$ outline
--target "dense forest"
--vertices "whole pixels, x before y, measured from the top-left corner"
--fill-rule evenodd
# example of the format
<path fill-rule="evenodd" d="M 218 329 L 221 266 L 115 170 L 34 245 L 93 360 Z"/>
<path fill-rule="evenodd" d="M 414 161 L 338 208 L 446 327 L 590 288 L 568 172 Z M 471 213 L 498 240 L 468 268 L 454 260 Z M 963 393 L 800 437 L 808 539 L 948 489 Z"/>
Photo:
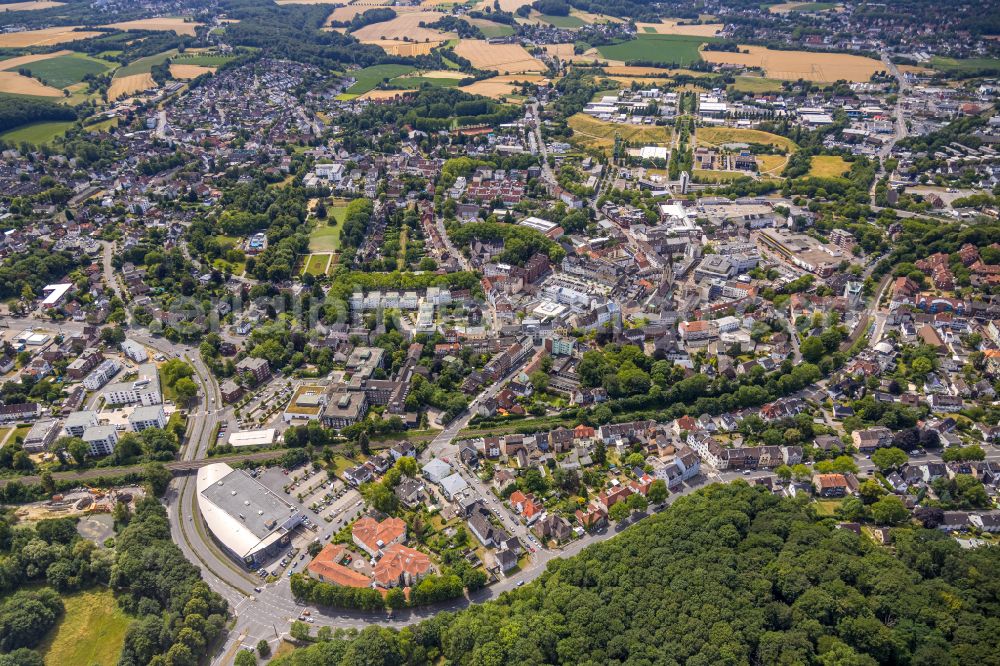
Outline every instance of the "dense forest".
<path fill-rule="evenodd" d="M 768 490 L 740 483 L 712 486 L 677 501 L 666 513 L 647 518 L 618 537 L 590 547 L 574 558 L 552 560 L 541 579 L 500 599 L 453 614 L 445 613 L 399 632 L 372 626 L 356 636 L 323 641 L 272 662 L 281 666 L 310 666 L 324 664 L 542 664 L 804 664 L 873 666 L 877 664 L 995 664 L 1000 653 L 1000 587 L 993 572 L 1000 570 L 1000 549 L 990 548 L 967 551 L 939 530 L 894 529 L 894 552 L 848 530 L 833 529 L 832 519 L 818 520 L 807 503 L 774 497 Z"/>
<path fill-rule="evenodd" d="M 76 112 L 68 106 L 38 99 L 23 98 L 4 96 L 0 98 L 0 133 L 26 124 L 43 121 L 75 120 L 77 116 Z"/>

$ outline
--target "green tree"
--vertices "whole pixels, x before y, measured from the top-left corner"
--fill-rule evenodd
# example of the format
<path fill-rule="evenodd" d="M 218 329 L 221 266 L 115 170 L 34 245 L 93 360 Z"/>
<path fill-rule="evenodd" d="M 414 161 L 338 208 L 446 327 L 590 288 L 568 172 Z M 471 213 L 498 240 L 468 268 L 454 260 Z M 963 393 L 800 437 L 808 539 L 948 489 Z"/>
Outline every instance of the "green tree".
<path fill-rule="evenodd" d="M 256 666 L 257 660 L 252 650 L 243 649 L 238 652 L 234 661 L 234 666 Z"/>
<path fill-rule="evenodd" d="M 634 493 L 627 498 L 626 502 L 630 511 L 635 512 L 645 512 L 648 508 L 648 499 L 639 493 Z"/>
<path fill-rule="evenodd" d="M 269 644 L 266 639 L 262 639 L 258 641 L 256 646 L 257 652 L 261 658 L 265 658 L 269 657 L 271 653 L 271 649 Z"/>
<path fill-rule="evenodd" d="M 805 360 L 811 363 L 817 363 L 823 358 L 826 353 L 826 348 L 821 339 L 814 336 L 809 336 L 800 344 L 800 353 Z"/>
<path fill-rule="evenodd" d="M 909 518 L 909 513 L 900 498 L 893 495 L 888 495 L 881 498 L 872 504 L 870 508 L 871 514 L 876 523 L 883 525 L 895 525 L 901 523 Z"/>
<path fill-rule="evenodd" d="M 608 514 L 610 519 L 616 522 L 620 522 L 626 519 L 631 512 L 626 501 L 620 501 L 609 507 Z"/>
<path fill-rule="evenodd" d="M 884 473 L 889 470 L 896 469 L 907 463 L 909 458 L 905 452 L 900 449 L 893 447 L 889 447 L 876 450 L 871 457 L 872 462 L 878 469 Z"/>
<path fill-rule="evenodd" d="M 174 383 L 173 388 L 178 403 L 186 405 L 191 404 L 198 394 L 198 387 L 196 383 L 188 377 L 181 377 Z"/>
<path fill-rule="evenodd" d="M 297 620 L 292 623 L 290 630 L 290 635 L 295 639 L 301 641 L 307 641 L 310 637 L 310 629 L 308 624 L 299 620 Z"/>
<path fill-rule="evenodd" d="M 669 494 L 666 482 L 662 479 L 656 479 L 651 484 L 647 494 L 647 498 L 651 504 L 659 504 L 665 501 Z"/>

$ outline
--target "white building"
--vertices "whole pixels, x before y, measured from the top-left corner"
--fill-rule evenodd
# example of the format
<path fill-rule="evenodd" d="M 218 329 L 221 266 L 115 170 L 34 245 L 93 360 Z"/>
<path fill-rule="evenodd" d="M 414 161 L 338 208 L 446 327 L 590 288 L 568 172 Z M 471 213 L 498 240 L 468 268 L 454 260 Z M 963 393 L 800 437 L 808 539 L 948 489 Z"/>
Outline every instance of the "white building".
<path fill-rule="evenodd" d="M 87 428 L 98 425 L 98 416 L 96 411 L 86 410 L 71 412 L 66 419 L 63 428 L 66 436 L 82 438 Z"/>
<path fill-rule="evenodd" d="M 149 357 L 148 353 L 144 346 L 130 339 L 125 339 L 120 346 L 123 353 L 134 362 L 139 363 L 145 363 Z"/>
<path fill-rule="evenodd" d="M 108 358 L 104 360 L 87 375 L 83 381 L 83 384 L 86 389 L 91 391 L 98 390 L 110 381 L 121 369 L 121 365 L 117 360 Z"/>
<path fill-rule="evenodd" d="M 157 370 L 155 364 L 143 364 L 138 369 L 138 375 L 136 379 L 126 382 L 119 382 L 107 386 L 104 391 L 105 403 L 111 405 L 134 404 L 138 403 L 147 406 L 161 404 L 162 398 Z"/>
<path fill-rule="evenodd" d="M 149 406 L 142 406 L 135 408 L 129 418 L 129 422 L 131 429 L 135 432 L 140 432 L 148 428 L 158 428 L 163 429 L 166 425 L 167 419 L 162 405 L 153 405 Z"/>
<path fill-rule="evenodd" d="M 119 438 L 115 427 L 111 425 L 102 426 L 98 425 L 88 427 L 84 432 L 82 438 L 89 448 L 89 454 L 96 457 L 109 455 L 114 452 L 116 446 Z"/>

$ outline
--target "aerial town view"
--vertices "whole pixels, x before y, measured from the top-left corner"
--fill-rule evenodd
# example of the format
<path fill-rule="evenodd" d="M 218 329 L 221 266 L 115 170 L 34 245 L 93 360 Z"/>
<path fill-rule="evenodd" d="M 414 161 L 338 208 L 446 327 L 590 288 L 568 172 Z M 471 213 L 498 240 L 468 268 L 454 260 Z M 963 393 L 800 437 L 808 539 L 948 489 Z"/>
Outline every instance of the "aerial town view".
<path fill-rule="evenodd" d="M 0 6 L 0 666 L 522 666 L 548 664 L 592 666 L 992 666 L 1000 655 L 1000 0 L 607 0 L 13 0 Z"/>

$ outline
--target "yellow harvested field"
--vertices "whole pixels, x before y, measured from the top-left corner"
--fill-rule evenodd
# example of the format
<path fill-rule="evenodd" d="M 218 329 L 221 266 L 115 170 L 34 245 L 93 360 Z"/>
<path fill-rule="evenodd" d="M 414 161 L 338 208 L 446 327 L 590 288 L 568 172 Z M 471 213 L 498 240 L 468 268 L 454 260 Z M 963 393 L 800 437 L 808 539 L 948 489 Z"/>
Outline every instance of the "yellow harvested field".
<path fill-rule="evenodd" d="M 0 71 L 0 92 L 49 97 L 63 97 L 62 91 L 46 85 L 36 79 L 18 74 L 16 71 Z"/>
<path fill-rule="evenodd" d="M 671 130 L 668 126 L 639 125 L 605 122 L 582 113 L 578 113 L 568 118 L 568 124 L 574 131 L 572 141 L 586 148 L 600 149 L 609 154 L 613 149 L 616 136 L 630 142 L 634 148 L 641 145 L 668 145 L 671 139 Z"/>
<path fill-rule="evenodd" d="M 0 12 L 11 11 L 24 11 L 46 9 L 64 5 L 66 3 L 47 0 L 35 0 L 31 1 L 4 4 L 0 4 Z"/>
<path fill-rule="evenodd" d="M 935 72 L 933 69 L 914 65 L 897 65 L 897 69 L 901 72 L 905 73 L 909 73 L 917 75 L 929 75 Z"/>
<path fill-rule="evenodd" d="M 93 31 L 74 31 L 80 26 L 62 26 L 35 30 L 0 34 L 0 48 L 20 48 L 49 45 L 86 39 L 103 33 Z"/>
<path fill-rule="evenodd" d="M 793 151 L 797 149 L 797 145 L 791 140 L 786 137 L 758 130 L 720 127 L 701 127 L 696 130 L 696 139 L 700 145 L 718 146 L 729 143 L 753 143 L 776 146 L 787 151 Z"/>
<path fill-rule="evenodd" d="M 515 89 L 520 88 L 522 83 L 547 83 L 549 79 L 536 75 L 507 75 L 481 80 L 460 88 L 464 92 L 489 97 L 495 99 L 506 97 L 514 93 Z"/>
<path fill-rule="evenodd" d="M 547 68 L 542 62 L 531 56 L 520 44 L 491 44 L 483 40 L 462 40 L 455 49 L 456 54 L 469 60 L 475 68 L 493 70 L 503 74 L 526 72 L 544 72 Z"/>
<path fill-rule="evenodd" d="M 160 18 L 143 19 L 116 23 L 103 26 L 107 28 L 114 28 L 127 31 L 134 30 L 163 31 L 172 31 L 179 35 L 189 35 L 194 36 L 196 27 L 203 24 L 195 22 L 187 22 L 184 18 L 178 17 L 164 17 Z"/>
<path fill-rule="evenodd" d="M 424 11 L 418 12 L 401 14 L 390 20 L 365 26 L 353 32 L 352 36 L 364 43 L 387 40 L 398 41 L 423 42 L 434 41 L 438 42 L 457 37 L 453 34 L 419 26 L 421 22 L 428 24 L 433 23 L 441 19 L 443 15 L 439 12 Z"/>
<path fill-rule="evenodd" d="M 548 44 L 544 46 L 545 51 L 550 55 L 562 58 L 570 57 L 574 55 L 574 44 L 570 43 L 563 43 L 559 44 Z"/>
<path fill-rule="evenodd" d="M 767 77 L 784 80 L 795 80 L 802 79 L 824 83 L 834 82 L 841 79 L 853 82 L 867 82 L 877 71 L 884 71 L 885 67 L 881 61 L 859 56 L 846 54 L 772 50 L 764 47 L 739 45 L 740 53 L 713 51 L 702 51 L 701 55 L 704 60 L 718 64 L 729 64 L 762 68 Z"/>
<path fill-rule="evenodd" d="M 331 4 L 329 5 L 342 5 L 347 4 L 342 0 L 275 0 L 276 4 L 281 5 L 293 5 L 297 4 L 304 5 Z"/>
<path fill-rule="evenodd" d="M 329 26 L 333 21 L 344 22 L 349 22 L 356 16 L 370 9 L 381 7 L 387 5 L 389 1 L 367 0 L 365 2 L 352 4 L 343 6 L 339 6 L 333 10 L 326 20 L 325 25 Z M 398 15 L 406 13 L 423 11 L 419 6 L 401 6 L 392 8 Z"/>
<path fill-rule="evenodd" d="M 404 90 L 371 90 L 359 96 L 359 99 L 379 100 L 392 99 L 405 93 L 418 92 L 414 89 L 406 89 Z"/>
<path fill-rule="evenodd" d="M 424 6 L 432 7 L 441 5 L 460 4 L 457 0 L 422 0 L 421 5 Z"/>
<path fill-rule="evenodd" d="M 500 8 L 503 11 L 512 13 L 522 6 L 530 5 L 533 0 L 499 0 Z M 493 0 L 483 0 L 478 7 L 479 10 L 492 9 L 494 5 Z"/>
<path fill-rule="evenodd" d="M 127 76 L 114 78 L 108 90 L 108 100 L 115 100 L 121 97 L 134 94 L 157 86 L 150 73 L 144 73 Z"/>
<path fill-rule="evenodd" d="M 415 72 L 407 76 L 435 79 L 460 79 L 466 77 L 467 75 L 459 71 L 453 70 L 431 70 L 433 71 Z"/>
<path fill-rule="evenodd" d="M 389 55 L 404 57 L 411 57 L 428 54 L 442 42 L 437 41 L 425 42 L 417 43 L 385 40 L 364 43 L 375 45 L 380 47 Z"/>
<path fill-rule="evenodd" d="M 571 15 L 581 19 L 583 21 L 588 24 L 609 23 L 624 23 L 624 20 L 619 18 L 602 14 L 597 14 L 584 11 L 583 10 L 573 9 Z"/>
<path fill-rule="evenodd" d="M 203 74 L 216 72 L 216 67 L 182 64 L 171 64 L 169 67 L 171 75 L 174 79 L 185 80 L 193 79 Z"/>
<path fill-rule="evenodd" d="M 681 25 L 680 21 L 672 19 L 664 19 L 659 23 L 637 23 L 636 27 L 639 35 L 653 33 L 665 35 L 676 35 L 706 37 L 714 37 L 724 28 L 724 24 L 719 23 L 701 24 Z"/>
<path fill-rule="evenodd" d="M 73 52 L 65 49 L 49 53 L 33 54 L 19 56 L 0 61 L 0 68 L 7 71 L 15 71 L 19 68 L 31 63 L 56 57 L 70 54 Z"/>
<path fill-rule="evenodd" d="M 790 12 L 796 10 L 797 8 L 809 5 L 814 3 L 800 1 L 796 2 L 792 1 L 793 2 L 784 2 L 783 4 L 771 5 L 768 9 L 770 13 L 781 14 Z M 816 11 L 828 11 L 826 10 L 813 10 Z M 838 5 L 838 11 L 840 8 Z"/>

